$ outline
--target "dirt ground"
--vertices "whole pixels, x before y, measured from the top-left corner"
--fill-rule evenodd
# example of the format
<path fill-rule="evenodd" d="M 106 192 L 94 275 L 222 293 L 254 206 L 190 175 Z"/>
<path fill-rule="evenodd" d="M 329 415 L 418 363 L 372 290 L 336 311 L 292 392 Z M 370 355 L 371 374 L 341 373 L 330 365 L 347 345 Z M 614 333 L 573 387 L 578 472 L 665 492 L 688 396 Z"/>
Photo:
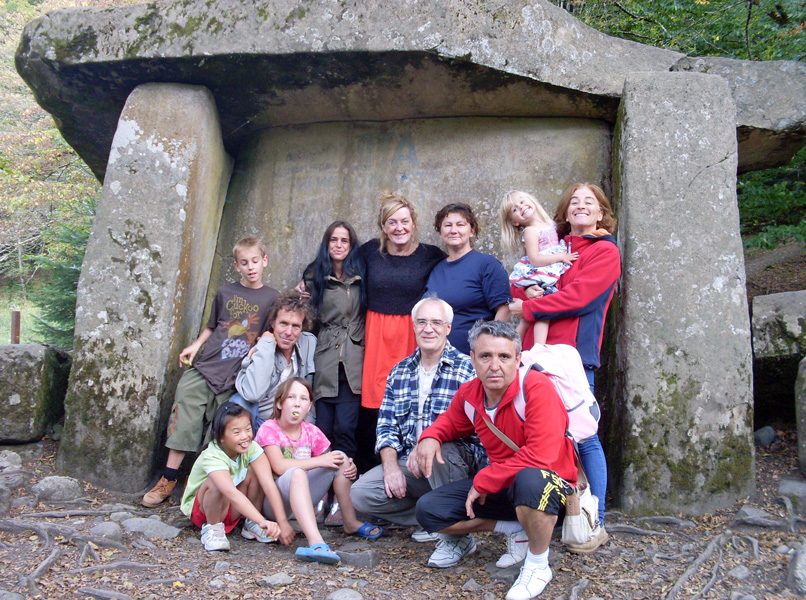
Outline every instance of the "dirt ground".
<path fill-rule="evenodd" d="M 232 550 L 228 553 L 207 553 L 199 543 L 199 532 L 182 517 L 175 502 L 157 510 L 142 509 L 134 497 L 116 494 L 87 485 L 82 500 L 67 505 L 49 504 L 16 507 L 0 521 L 0 599 L 4 590 L 29 598 L 64 599 L 80 598 L 205 600 L 278 598 L 320 600 L 346 587 L 367 599 L 503 598 L 517 570 L 497 570 L 493 564 L 503 550 L 502 537 L 492 533 L 478 536 L 478 552 L 453 568 L 440 570 L 425 566 L 433 545 L 412 543 L 407 529 L 390 530 L 379 541 L 363 542 L 328 529 L 326 539 L 334 549 L 354 552 L 371 548 L 381 555 L 375 568 L 323 566 L 295 561 L 292 550 L 303 541 L 299 536 L 291 549 L 243 540 L 238 534 L 231 534 Z M 758 488 L 754 495 L 715 515 L 689 519 L 679 515 L 644 520 L 608 513 L 609 543 L 590 556 L 568 554 L 557 539 L 552 544 L 551 562 L 555 578 L 541 597 L 576 599 L 744 599 L 749 596 L 761 600 L 796 597 L 785 585 L 790 556 L 784 552 L 800 544 L 806 528 L 795 521 L 788 529 L 786 507 L 776 499 L 779 479 L 798 478 L 795 431 L 778 431 L 778 442 L 757 453 Z M 156 516 L 183 529 L 178 538 L 146 541 L 134 534 L 125 533 L 121 543 L 109 545 L 87 533 L 96 523 L 109 520 L 110 511 L 125 509 L 139 516 Z M 47 440 L 38 444 L 6 448 L 21 454 L 28 482 L 12 494 L 11 501 L 24 502 L 31 484 L 52 473 L 57 444 Z M 744 504 L 766 510 L 778 526 L 750 526 L 730 522 Z M 281 573 L 288 575 L 292 582 L 275 587 L 260 585 L 261 579 Z M 709 546 L 713 554 L 703 560 Z"/>
<path fill-rule="evenodd" d="M 793 243 L 781 246 L 773 250 L 761 250 L 755 249 L 747 251 L 745 255 L 748 299 L 751 299 L 757 295 L 762 295 L 801 290 L 806 290 L 806 245 Z"/>

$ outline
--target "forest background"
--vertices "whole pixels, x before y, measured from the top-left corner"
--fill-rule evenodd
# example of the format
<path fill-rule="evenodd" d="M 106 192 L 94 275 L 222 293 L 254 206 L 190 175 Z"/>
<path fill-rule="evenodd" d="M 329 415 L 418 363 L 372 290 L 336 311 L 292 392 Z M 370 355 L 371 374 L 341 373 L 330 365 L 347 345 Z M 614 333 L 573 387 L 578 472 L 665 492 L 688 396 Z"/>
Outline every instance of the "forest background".
<path fill-rule="evenodd" d="M 46 342 L 71 350 L 78 276 L 101 185 L 76 153 L 64 141 L 50 116 L 35 103 L 33 96 L 14 68 L 14 56 L 24 24 L 52 10 L 69 6 L 100 7 L 136 4 L 137 0 L 0 0 L 0 344 L 9 342 L 11 310 L 22 311 L 22 342 Z M 553 2 L 602 33 L 676 51 L 692 56 L 716 56 L 754 60 L 806 60 L 806 1 L 802 0 L 573 0 Z M 806 241 L 806 148 L 786 166 L 737 176 L 742 234 L 746 248 L 770 249 L 780 244 Z"/>

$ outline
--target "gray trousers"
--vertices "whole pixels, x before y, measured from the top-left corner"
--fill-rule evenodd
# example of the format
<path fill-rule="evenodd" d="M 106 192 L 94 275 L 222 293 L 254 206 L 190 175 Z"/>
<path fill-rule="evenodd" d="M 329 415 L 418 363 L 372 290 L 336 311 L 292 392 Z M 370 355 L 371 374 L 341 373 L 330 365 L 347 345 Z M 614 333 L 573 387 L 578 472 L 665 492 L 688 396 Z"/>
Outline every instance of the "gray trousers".
<path fill-rule="evenodd" d="M 428 479 L 415 477 L 406 467 L 406 458 L 397 459 L 406 480 L 406 494 L 404 498 L 388 497 L 385 490 L 383 478 L 383 465 L 378 465 L 361 476 L 352 486 L 350 496 L 356 510 L 363 514 L 385 519 L 393 523 L 404 526 L 418 526 L 415 511 L 416 502 L 423 495 L 447 483 L 473 477 L 479 468 L 473 454 L 465 445 L 447 442 L 442 445 L 442 454 L 445 464 L 433 463 L 432 476 Z"/>

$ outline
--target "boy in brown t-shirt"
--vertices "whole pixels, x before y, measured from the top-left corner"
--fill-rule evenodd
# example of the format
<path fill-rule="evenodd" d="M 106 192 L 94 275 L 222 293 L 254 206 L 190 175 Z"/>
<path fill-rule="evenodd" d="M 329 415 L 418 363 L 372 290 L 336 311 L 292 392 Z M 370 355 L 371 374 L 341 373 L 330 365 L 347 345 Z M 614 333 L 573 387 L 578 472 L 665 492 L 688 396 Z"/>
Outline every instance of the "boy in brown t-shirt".
<path fill-rule="evenodd" d="M 268 326 L 267 320 L 269 308 L 278 294 L 277 290 L 263 285 L 263 272 L 268 263 L 265 245 L 254 237 L 245 237 L 238 241 L 233 248 L 236 270 L 241 276 L 240 282 L 224 285 L 216 292 L 209 321 L 197 339 L 182 351 L 179 357 L 180 364 L 188 367 L 178 383 L 169 423 L 166 443 L 169 453 L 166 465 L 156 486 L 143 496 L 142 505 L 155 508 L 170 496 L 176 483 L 178 471 L 186 452 L 197 450 L 202 441 L 204 423 L 210 421 L 216 409 L 233 394 L 235 380 L 243 358 Z"/>

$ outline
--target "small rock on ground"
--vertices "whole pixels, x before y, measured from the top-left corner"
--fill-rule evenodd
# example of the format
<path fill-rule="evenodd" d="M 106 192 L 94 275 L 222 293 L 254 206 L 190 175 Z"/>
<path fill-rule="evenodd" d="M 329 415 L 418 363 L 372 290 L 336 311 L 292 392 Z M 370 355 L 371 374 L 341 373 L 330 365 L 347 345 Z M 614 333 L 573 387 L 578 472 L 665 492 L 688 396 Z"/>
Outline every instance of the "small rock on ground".
<path fill-rule="evenodd" d="M 101 522 L 90 529 L 90 534 L 103 537 L 117 541 L 121 541 L 123 538 L 123 532 L 120 526 L 114 522 Z"/>
<path fill-rule="evenodd" d="M 41 500 L 52 501 L 69 501 L 77 499 L 82 493 L 81 485 L 76 479 L 62 476 L 51 476 L 45 478 L 33 486 L 32 490 L 38 495 Z"/>
<path fill-rule="evenodd" d="M 356 590 L 347 588 L 342 588 L 328 595 L 326 600 L 363 600 L 363 595 Z"/>
<path fill-rule="evenodd" d="M 776 432 L 774 428 L 770 426 L 766 426 L 759 429 L 754 432 L 754 442 L 757 447 L 764 447 L 768 446 L 774 442 L 776 438 Z"/>
<path fill-rule="evenodd" d="M 380 564 L 380 554 L 374 550 L 367 550 L 360 552 L 346 552 L 338 549 L 337 553 L 341 560 L 342 564 L 370 569 L 374 568 Z"/>
<path fill-rule="evenodd" d="M 268 577 L 262 579 L 258 581 L 258 585 L 263 587 L 267 586 L 276 587 L 293 584 L 294 579 L 285 572 L 281 572 L 272 575 Z"/>
<path fill-rule="evenodd" d="M 147 537 L 153 539 L 171 539 L 175 538 L 180 534 L 181 530 L 166 524 L 157 519 L 147 518 L 132 518 L 124 521 L 121 524 L 126 531 L 143 533 Z"/>
<path fill-rule="evenodd" d="M 731 569 L 728 573 L 728 575 L 733 578 L 741 581 L 747 579 L 751 574 L 750 570 L 746 566 L 741 565 Z"/>
<path fill-rule="evenodd" d="M 7 591 L 0 590 L 0 600 L 25 600 L 24 596 L 19 594 Z"/>

